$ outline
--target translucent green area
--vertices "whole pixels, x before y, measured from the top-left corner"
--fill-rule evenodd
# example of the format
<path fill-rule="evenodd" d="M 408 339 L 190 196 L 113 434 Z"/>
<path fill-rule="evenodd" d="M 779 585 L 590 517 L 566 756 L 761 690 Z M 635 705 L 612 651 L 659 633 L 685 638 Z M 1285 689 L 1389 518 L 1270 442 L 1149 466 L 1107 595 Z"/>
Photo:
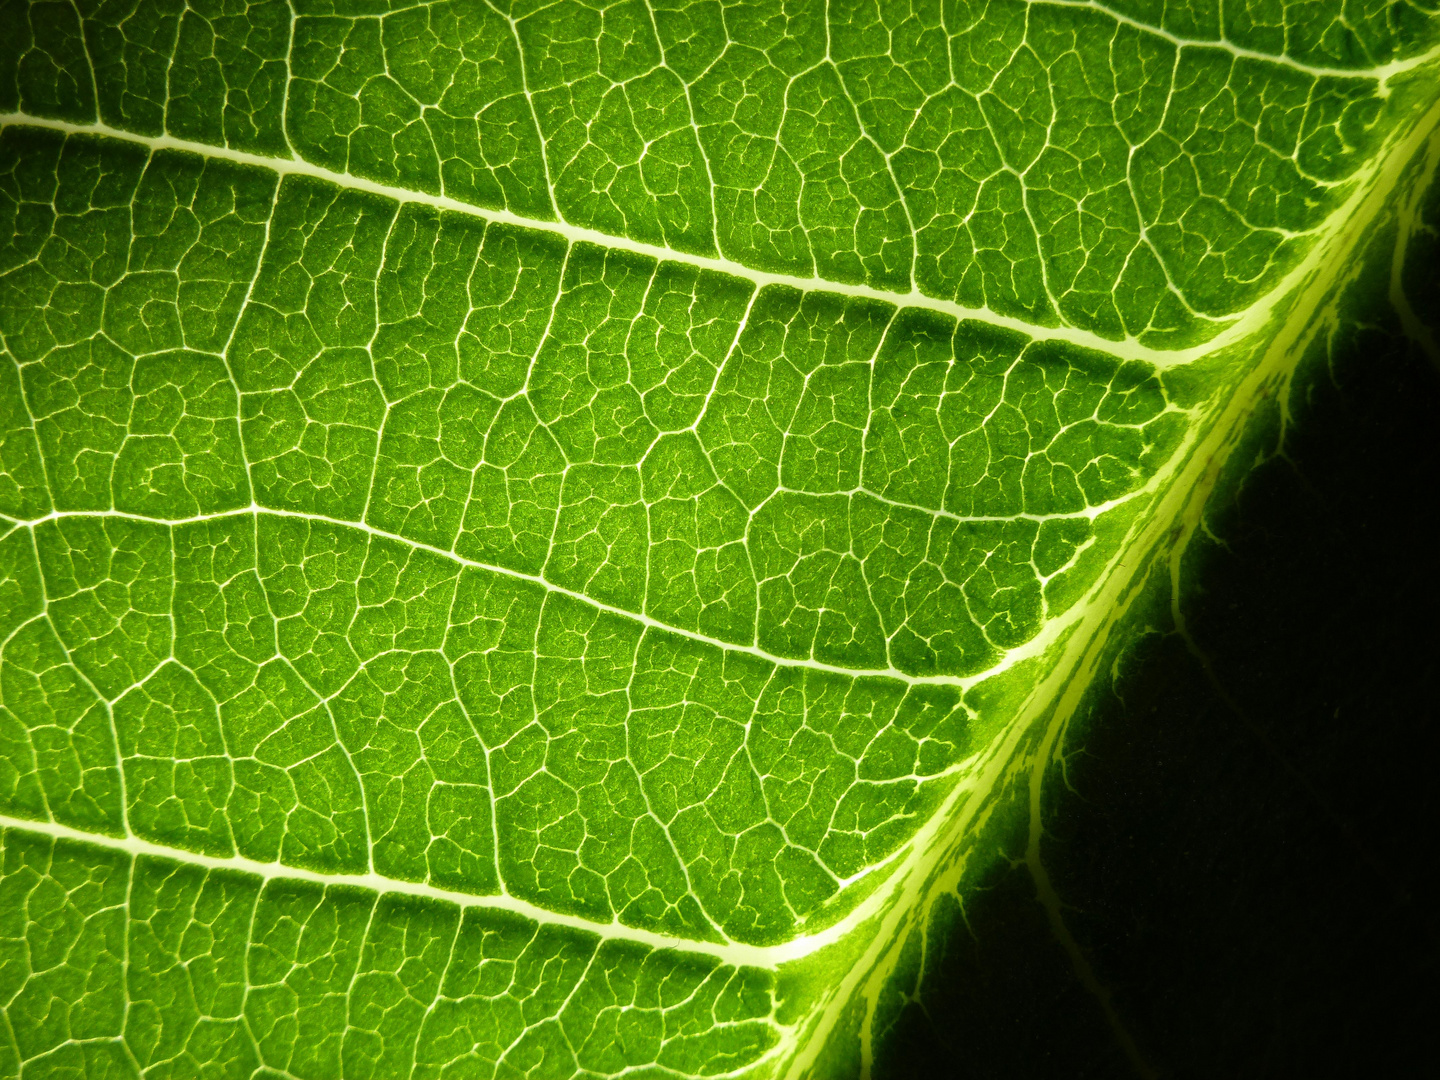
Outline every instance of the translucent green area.
<path fill-rule="evenodd" d="M 773 942 L 790 936 L 852 877 L 897 850 L 949 788 L 943 774 L 972 749 L 960 690 L 942 679 L 985 670 L 1071 605 L 1100 567 L 1106 509 L 1141 487 L 1177 444 L 1185 422 L 1145 367 L 928 313 L 749 282 L 456 215 L 166 150 L 147 156 L 115 141 L 11 128 L 0 143 L 13 234 L 0 302 L 12 387 L 6 513 L 38 523 L 5 538 L 16 632 L 3 650 L 12 795 L 0 811 L 139 836 L 176 847 L 324 871 L 367 872 L 476 893 L 508 892 L 548 908 L 701 939 Z"/>
<path fill-rule="evenodd" d="M 708 1075 L 773 1047 L 772 978 L 766 972 L 616 941 L 483 909 L 300 881 L 270 880 L 147 857 L 135 858 L 7 830 L 0 867 L 0 989 L 9 1023 L 0 1047 L 0 1069 L 12 1074 L 63 1076 L 246 1076 L 266 1067 L 292 1076 L 397 1077 L 610 1074 L 650 1064 L 680 1075 Z"/>
<path fill-rule="evenodd" d="M 1256 345 L 1172 367 L 1162 347 L 1200 342 L 1268 296 L 1320 234 L 1421 95 L 1357 73 L 1418 57 L 1437 35 L 1422 7 L 1351 3 L 1338 20 L 1308 5 L 1159 6 L 995 3 L 529 4 L 81 0 L 1 5 L 0 183 L 0 825 L 6 832 L 0 919 L 0 1075 L 508 1076 L 765 1074 L 791 1062 L 840 967 L 783 968 L 827 931 L 874 937 L 859 909 L 923 843 L 1090 609 Z M 1135 337 L 1114 355 L 1079 343 Z"/>
<path fill-rule="evenodd" d="M 545 221 L 553 218 L 683 253 L 724 256 L 747 267 L 925 295 L 1038 322 L 1163 343 L 1201 340 L 1272 287 L 1306 247 L 1305 236 L 1344 200 L 1346 181 L 1374 150 L 1379 104 L 1367 72 L 1423 51 L 1437 38 L 1428 0 L 1352 0 L 1342 6 L 1280 0 L 1088 3 L 1011 0 L 673 0 L 602 2 L 343 0 L 82 0 L 77 4 L 13 2 L 0 48 L 0 108 L 303 160 L 329 169 Z"/>

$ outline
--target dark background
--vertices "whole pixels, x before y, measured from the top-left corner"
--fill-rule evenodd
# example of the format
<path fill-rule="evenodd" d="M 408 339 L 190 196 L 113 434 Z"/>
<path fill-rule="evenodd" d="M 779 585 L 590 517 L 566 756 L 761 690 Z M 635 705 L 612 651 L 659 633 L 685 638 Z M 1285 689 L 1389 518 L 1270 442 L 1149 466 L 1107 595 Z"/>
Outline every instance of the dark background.
<path fill-rule="evenodd" d="M 1429 887 L 1440 850 L 1440 738 L 1440 361 L 1400 334 L 1382 280 L 1350 297 L 1352 315 L 1327 355 L 1317 349 L 1297 376 L 1293 425 L 1281 436 L 1275 415 L 1259 419 L 1246 458 L 1263 462 L 1208 509 L 1219 543 L 1200 537 L 1187 557 L 1184 618 L 1211 667 L 1209 674 L 1168 621 L 1168 584 L 1158 582 L 1150 613 L 1156 629 L 1123 655 L 1118 678 L 1097 688 L 1080 718 L 1065 785 L 1051 772 L 1042 856 L 1076 939 L 1142 1061 L 1135 1062 L 1051 931 L 1028 869 L 999 863 L 966 898 L 966 919 L 929 963 L 919 998 L 905 1009 L 876 1063 L 875 1078 L 1400 1077 L 1440 1075 L 1440 904 Z M 1412 306 L 1440 326 L 1440 250 L 1433 233 L 1412 248 L 1408 274 Z M 1440 222 L 1440 193 L 1428 216 Z"/>

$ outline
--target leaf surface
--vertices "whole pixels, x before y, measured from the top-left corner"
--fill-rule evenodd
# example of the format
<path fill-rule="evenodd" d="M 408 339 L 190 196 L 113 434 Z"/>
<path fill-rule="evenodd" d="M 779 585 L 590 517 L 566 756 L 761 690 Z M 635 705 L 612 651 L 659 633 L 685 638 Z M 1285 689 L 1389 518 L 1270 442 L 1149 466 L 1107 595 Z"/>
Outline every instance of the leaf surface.
<path fill-rule="evenodd" d="M 1425 177 L 1407 166 L 1436 130 L 1436 18 L 1420 3 L 1190 5 L 1056 2 L 460 3 L 18 0 L 0 6 L 0 789 L 1 1070 L 8 1074 L 353 1077 L 816 1075 L 869 1067 L 872 988 L 903 964 L 913 915 L 939 890 L 963 893 L 968 846 L 1121 619 L 1133 584 L 1208 484 L 1250 402 L 1285 378 L 1363 234 Z"/>

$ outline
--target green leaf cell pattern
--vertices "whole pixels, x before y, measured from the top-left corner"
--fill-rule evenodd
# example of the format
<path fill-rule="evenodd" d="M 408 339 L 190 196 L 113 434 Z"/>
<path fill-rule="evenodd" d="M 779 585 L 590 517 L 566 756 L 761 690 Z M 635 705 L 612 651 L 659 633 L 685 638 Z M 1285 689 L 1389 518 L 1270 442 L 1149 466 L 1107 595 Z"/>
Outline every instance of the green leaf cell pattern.
<path fill-rule="evenodd" d="M 1278 283 L 1378 143 L 1376 80 L 1413 59 L 1436 37 L 1426 0 L 1357 0 L 1335 5 L 1258 0 L 1242 4 L 995 0 L 558 0 L 433 0 L 76 0 L 76 4 L 13 2 L 0 68 L 0 108 L 301 160 L 339 172 L 541 220 L 557 220 L 679 252 L 722 257 L 749 268 L 946 300 L 965 308 L 1154 343 L 1203 341 Z"/>
<path fill-rule="evenodd" d="M 614 1074 L 655 1063 L 673 1074 L 713 1075 L 738 1056 L 762 1053 L 772 1045 L 771 980 L 759 971 L 546 926 L 514 915 L 306 882 L 274 880 L 147 857 L 132 858 L 22 833 L 7 833 L 0 875 L 0 954 L 5 956 L 9 1030 L 0 1063 L 41 1075 L 254 1075 L 393 1076 Z"/>
<path fill-rule="evenodd" d="M 1071 663 L 1169 518 L 1239 384 L 1267 363 L 1349 220 L 1399 181 L 1394 149 L 1434 120 L 1437 20 L 1423 0 L 1237 4 L 988 0 L 434 0 L 0 0 L 0 1010 L 0 1075 L 386 1077 L 816 1076 L 855 986 L 841 977 L 927 872 L 959 807 L 982 802 L 1033 711 L 1028 693 Z"/>

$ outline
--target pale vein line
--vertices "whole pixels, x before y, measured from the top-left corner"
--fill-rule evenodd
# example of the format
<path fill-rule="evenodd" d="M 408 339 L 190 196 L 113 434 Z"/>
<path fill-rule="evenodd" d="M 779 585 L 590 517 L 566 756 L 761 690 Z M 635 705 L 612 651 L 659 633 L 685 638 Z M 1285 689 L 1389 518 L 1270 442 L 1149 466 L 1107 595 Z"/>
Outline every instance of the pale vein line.
<path fill-rule="evenodd" d="M 1383 87 L 1393 78 L 1440 56 L 1440 46 L 1407 59 L 1395 60 L 1369 68 L 1328 67 L 1304 63 L 1281 53 L 1270 53 L 1237 45 L 1222 37 L 1212 40 L 1184 37 L 1116 11 L 1101 0 L 1033 0 L 1029 6 L 1050 6 L 1091 9 L 1121 24 L 1167 41 L 1178 49 L 1207 49 L 1224 52 L 1237 59 L 1245 59 L 1285 67 L 1318 78 L 1354 78 L 1373 79 Z"/>
<path fill-rule="evenodd" d="M 821 291 L 932 310 L 959 320 L 981 320 L 992 325 L 1021 332 L 1035 340 L 1060 341 L 1124 358 L 1168 366 L 1210 351 L 1207 345 L 1188 350 L 1170 350 L 1143 345 L 1137 338 L 1113 339 L 1073 327 L 1038 325 L 982 307 L 968 307 L 952 301 L 933 298 L 913 289 L 908 293 L 892 292 L 865 285 L 834 282 L 815 276 L 806 277 L 757 270 L 723 257 L 697 255 L 568 223 L 539 221 L 504 210 L 480 207 L 451 197 L 410 190 L 325 168 L 303 160 L 272 157 L 168 136 L 139 136 L 102 123 L 83 124 L 13 113 L 0 114 L 0 127 L 20 125 L 83 135 L 98 135 L 144 145 L 152 151 L 175 150 L 264 168 L 280 174 L 304 176 L 407 203 L 418 203 L 535 230 L 557 233 L 571 244 L 585 242 L 610 249 L 624 250 L 659 260 L 687 263 L 752 281 L 759 289 L 771 284 L 788 286 L 807 291 Z"/>
<path fill-rule="evenodd" d="M 990 672 L 966 678 L 953 675 L 915 676 L 893 668 L 849 668 L 809 658 L 787 658 L 752 645 L 737 644 L 665 623 L 644 614 L 605 603 L 578 591 L 555 584 L 541 576 L 471 559 L 440 547 L 411 539 L 364 523 L 325 515 L 253 505 L 228 511 L 181 518 L 166 518 L 113 510 L 81 511 L 54 511 L 34 519 L 10 519 L 28 527 L 69 518 L 119 518 L 170 527 L 251 515 L 266 515 L 318 522 L 362 531 L 374 537 L 426 552 L 464 566 L 531 583 L 599 610 L 635 621 L 652 630 L 684 637 L 726 651 L 746 653 L 777 666 L 796 667 L 828 672 L 851 678 L 886 677 L 909 684 L 936 684 L 966 687 Z"/>
<path fill-rule="evenodd" d="M 510 912 L 538 922 L 559 925 L 606 939 L 630 940 L 657 949 L 707 954 L 733 966 L 773 966 L 780 946 L 756 946 L 730 941 L 723 943 L 696 941 L 624 925 L 614 920 L 608 923 L 555 912 L 510 895 L 474 895 L 423 883 L 402 881 L 374 873 L 358 874 L 320 872 L 272 862 L 262 862 L 237 855 L 226 857 L 203 854 L 135 837 L 125 838 L 96 834 L 53 822 L 39 822 L 0 814 L 0 829 L 11 829 L 120 851 L 132 857 L 149 856 L 203 867 L 208 870 L 229 870 L 257 876 L 263 880 L 299 880 L 321 885 L 361 887 L 382 894 L 400 894 L 455 904 L 463 908 L 479 907 Z"/>

